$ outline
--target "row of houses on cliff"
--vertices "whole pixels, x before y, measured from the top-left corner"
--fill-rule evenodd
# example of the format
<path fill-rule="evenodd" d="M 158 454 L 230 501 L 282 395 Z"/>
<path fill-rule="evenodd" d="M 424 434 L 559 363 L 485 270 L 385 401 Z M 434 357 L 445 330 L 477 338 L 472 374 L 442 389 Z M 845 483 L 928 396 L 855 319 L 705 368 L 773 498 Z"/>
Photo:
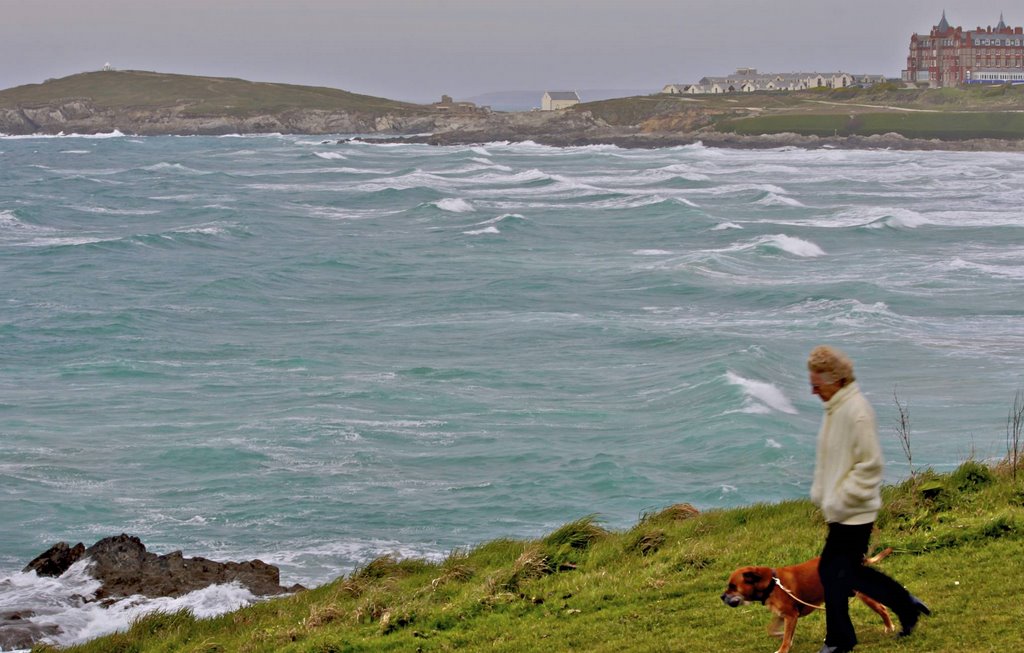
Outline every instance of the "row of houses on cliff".
<path fill-rule="evenodd" d="M 694 84 L 669 84 L 663 87 L 661 93 L 677 95 L 715 94 L 741 92 L 768 91 L 790 91 L 821 87 L 834 88 L 842 88 L 855 85 L 869 85 L 885 81 L 885 75 L 855 75 L 843 72 L 815 73 L 759 73 L 755 68 L 739 68 L 734 75 L 718 77 L 705 77 Z"/>
<path fill-rule="evenodd" d="M 997 26 L 970 30 L 951 26 L 943 12 L 940 20 L 927 35 L 912 34 L 907 64 L 901 75 L 903 83 L 923 86 L 938 87 L 986 83 L 1024 83 L 1024 28 L 1007 26 L 1001 14 Z M 740 68 L 732 75 L 703 77 L 697 83 L 664 85 L 661 93 L 675 95 L 688 95 L 801 90 L 816 88 L 841 88 L 853 86 L 867 86 L 886 81 L 886 76 L 879 74 L 852 74 L 844 72 L 810 73 L 759 73 L 755 68 Z"/>

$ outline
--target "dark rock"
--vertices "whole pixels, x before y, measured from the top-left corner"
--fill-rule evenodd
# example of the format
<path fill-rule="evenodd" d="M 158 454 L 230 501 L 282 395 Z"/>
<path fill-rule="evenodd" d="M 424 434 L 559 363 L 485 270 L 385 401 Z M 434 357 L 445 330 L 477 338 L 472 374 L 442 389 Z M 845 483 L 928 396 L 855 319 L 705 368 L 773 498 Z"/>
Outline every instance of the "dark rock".
<path fill-rule="evenodd" d="M 97 600 L 139 594 L 150 597 L 176 597 L 211 585 L 237 582 L 257 596 L 277 595 L 297 590 L 280 586 L 279 569 L 259 560 L 240 562 L 218 562 L 199 557 L 185 558 L 179 550 L 162 556 L 148 552 L 138 537 L 123 534 L 101 540 L 85 550 L 85 557 L 91 560 L 90 574 L 102 584 L 96 595 Z"/>
<path fill-rule="evenodd" d="M 58 633 L 59 629 L 53 625 L 40 626 L 32 623 L 28 618 L 35 615 L 30 611 L 15 610 L 0 612 L 0 650 L 25 649 L 31 648 L 35 642 Z"/>
<path fill-rule="evenodd" d="M 40 576 L 58 577 L 82 557 L 86 549 L 82 543 L 78 543 L 71 548 L 66 542 L 59 542 L 45 552 L 36 557 L 24 568 L 22 572 L 34 571 Z"/>

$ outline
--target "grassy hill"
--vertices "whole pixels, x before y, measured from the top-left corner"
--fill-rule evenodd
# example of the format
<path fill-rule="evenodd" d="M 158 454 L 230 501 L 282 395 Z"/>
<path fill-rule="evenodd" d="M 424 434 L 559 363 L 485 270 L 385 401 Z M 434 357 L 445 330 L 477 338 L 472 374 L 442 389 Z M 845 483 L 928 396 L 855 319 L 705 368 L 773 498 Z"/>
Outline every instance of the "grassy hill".
<path fill-rule="evenodd" d="M 893 132 L 912 138 L 959 140 L 975 138 L 1024 139 L 1024 89 L 1020 86 L 996 86 L 931 89 L 904 89 L 892 84 L 881 84 L 870 88 L 817 89 L 791 92 L 764 92 L 685 96 L 663 95 L 616 99 L 578 105 L 577 110 L 590 112 L 614 126 L 637 125 L 649 132 L 707 129 L 725 133 L 752 134 L 795 133 L 805 135 L 828 136 L 872 135 Z"/>
<path fill-rule="evenodd" d="M 641 653 L 668 651 L 767 653 L 779 644 L 765 632 L 771 615 L 759 604 L 729 609 L 718 598 L 732 569 L 749 564 L 780 566 L 817 556 L 825 534 L 820 515 L 806 500 L 697 513 L 683 503 L 645 516 L 628 532 L 609 532 L 592 516 L 583 517 L 536 541 L 496 540 L 467 551 L 455 551 L 439 563 L 382 557 L 344 578 L 315 589 L 208 620 L 197 620 L 187 613 L 155 614 L 137 621 L 129 631 L 68 649 L 69 653 L 279 651 L 289 652 L 570 651 Z M 860 639 L 859 652 L 879 651 L 980 653 L 1024 650 L 1024 608 L 1017 585 L 1024 572 L 1024 467 L 1015 476 L 1005 462 L 994 468 L 969 460 L 952 474 L 921 473 L 897 486 L 886 488 L 874 544 L 896 550 L 878 565 L 931 605 L 933 617 L 923 619 L 912 637 L 901 641 L 884 632 L 877 616 L 857 601 L 850 608 Z M 800 620 L 793 653 L 817 652 L 824 635 L 824 617 L 819 612 Z M 35 653 L 53 649 L 37 645 Z"/>
<path fill-rule="evenodd" d="M 932 89 L 904 89 L 888 83 L 873 87 L 687 96 L 661 94 L 611 99 L 581 104 L 566 112 L 489 113 L 484 111 L 448 113 L 430 105 L 416 105 L 329 88 L 139 71 L 104 71 L 80 74 L 0 91 L 0 134 L 123 132 L 137 134 L 306 133 L 440 133 L 446 144 L 528 139 L 540 142 L 627 142 L 639 133 L 642 146 L 658 146 L 658 139 L 698 138 L 708 132 L 738 136 L 791 133 L 807 136 L 866 136 L 894 133 L 911 138 L 950 141 L 985 138 L 1017 141 L 1024 138 L 1024 87 L 1008 86 Z"/>
<path fill-rule="evenodd" d="M 261 112 L 279 112 L 293 109 L 382 113 L 398 113 L 424 110 L 422 106 L 328 88 L 274 83 L 252 82 L 240 79 L 207 77 L 139 71 L 102 71 L 77 74 L 36 84 L 25 85 L 0 91 L 0 108 L 33 107 L 53 104 L 68 100 L 87 100 L 98 108 L 152 110 L 169 107 L 185 107 L 185 113 L 196 115 L 249 115 Z"/>

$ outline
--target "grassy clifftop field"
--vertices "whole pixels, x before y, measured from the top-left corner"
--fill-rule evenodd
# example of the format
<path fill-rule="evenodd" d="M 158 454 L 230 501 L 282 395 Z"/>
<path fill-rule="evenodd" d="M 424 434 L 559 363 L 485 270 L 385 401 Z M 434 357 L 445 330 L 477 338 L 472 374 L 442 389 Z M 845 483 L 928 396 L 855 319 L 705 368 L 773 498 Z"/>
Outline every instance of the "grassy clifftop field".
<path fill-rule="evenodd" d="M 1024 139 L 1024 88 L 1017 85 L 931 89 L 905 89 L 892 84 L 881 84 L 870 88 L 817 89 L 794 92 L 766 92 L 684 96 L 662 95 L 609 100 L 578 106 L 614 125 L 637 125 L 647 132 L 683 130 L 696 131 L 701 130 L 744 135 L 792 133 L 808 136 L 869 136 L 877 134 L 896 133 L 909 138 L 959 140 L 979 138 Z"/>
<path fill-rule="evenodd" d="M 702 141 L 734 147 L 821 146 L 814 139 L 831 138 L 835 147 L 935 147 L 926 141 L 933 138 L 955 148 L 1024 149 L 1024 89 L 1014 86 L 935 89 L 904 89 L 888 83 L 865 89 L 855 88 L 685 96 L 657 94 L 581 104 L 564 111 L 502 113 L 463 107 L 410 104 L 336 89 L 140 71 L 105 71 L 85 73 L 0 91 L 0 134 L 37 134 L 119 132 L 138 135 L 254 133 L 351 134 L 419 134 L 415 142 L 452 145 L 507 140 L 531 140 L 552 145 L 618 144 L 627 147 L 662 147 Z"/>
<path fill-rule="evenodd" d="M 748 564 L 782 566 L 817 556 L 825 533 L 818 513 L 807 501 L 697 513 L 684 503 L 645 516 L 626 532 L 608 532 L 593 516 L 585 516 L 536 541 L 497 540 L 467 551 L 454 551 L 441 563 L 380 557 L 347 577 L 312 590 L 199 622 L 186 613 L 152 615 L 136 622 L 130 631 L 67 649 L 71 653 L 186 651 L 198 653 L 276 651 L 297 652 L 558 651 L 637 652 L 668 651 L 768 653 L 779 645 L 765 630 L 771 616 L 760 603 L 731 609 L 718 600 L 730 571 Z M 934 616 L 923 618 L 913 636 L 903 641 L 884 631 L 878 617 L 857 601 L 850 608 L 860 639 L 858 651 L 950 652 L 967 653 L 1024 651 L 1024 607 L 1018 589 L 1024 568 L 1024 468 L 1014 472 L 1005 463 L 993 468 L 970 460 L 950 475 L 925 472 L 884 491 L 885 506 L 873 544 L 896 549 L 878 565 L 930 605 Z M 799 621 L 793 653 L 817 652 L 824 635 L 824 616 L 818 612 Z M 53 650 L 40 644 L 35 653 Z"/>
<path fill-rule="evenodd" d="M 407 111 L 423 108 L 416 105 L 329 88 L 245 81 L 241 79 L 196 76 L 140 71 L 97 71 L 78 74 L 37 84 L 25 85 L 0 91 L 0 107 L 39 106 L 77 99 L 86 99 L 97 107 L 108 109 L 155 109 L 183 106 L 186 112 L 196 115 L 219 113 L 238 115 L 293 109 L 341 111 Z"/>

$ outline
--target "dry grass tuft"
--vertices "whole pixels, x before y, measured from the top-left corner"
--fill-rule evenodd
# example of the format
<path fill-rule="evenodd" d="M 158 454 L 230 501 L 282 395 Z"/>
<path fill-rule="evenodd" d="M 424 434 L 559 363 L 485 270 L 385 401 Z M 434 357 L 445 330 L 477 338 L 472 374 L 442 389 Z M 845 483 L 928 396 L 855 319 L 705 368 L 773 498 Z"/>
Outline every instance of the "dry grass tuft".
<path fill-rule="evenodd" d="M 569 523 L 561 527 L 546 537 L 542 541 L 545 546 L 557 549 L 566 547 L 577 550 L 586 550 L 595 542 L 606 537 L 611 533 L 596 523 L 596 516 L 591 515 Z"/>
<path fill-rule="evenodd" d="M 309 629 L 315 629 L 338 620 L 344 616 L 342 612 L 332 605 L 315 605 L 311 608 L 309 616 L 304 621 L 304 625 Z"/>
<path fill-rule="evenodd" d="M 648 556 L 658 551 L 664 544 L 667 538 L 666 534 L 664 530 L 655 528 L 637 532 L 634 537 L 626 542 L 626 550 L 639 553 L 643 556 Z"/>
<path fill-rule="evenodd" d="M 349 579 L 353 581 L 378 580 L 394 576 L 399 567 L 397 559 L 394 556 L 387 554 L 374 559 L 361 568 L 354 570 Z"/>
<path fill-rule="evenodd" d="M 699 515 L 700 511 L 692 505 L 688 503 L 678 503 L 653 513 L 645 513 L 641 516 L 640 525 L 677 522 L 687 520 Z"/>

